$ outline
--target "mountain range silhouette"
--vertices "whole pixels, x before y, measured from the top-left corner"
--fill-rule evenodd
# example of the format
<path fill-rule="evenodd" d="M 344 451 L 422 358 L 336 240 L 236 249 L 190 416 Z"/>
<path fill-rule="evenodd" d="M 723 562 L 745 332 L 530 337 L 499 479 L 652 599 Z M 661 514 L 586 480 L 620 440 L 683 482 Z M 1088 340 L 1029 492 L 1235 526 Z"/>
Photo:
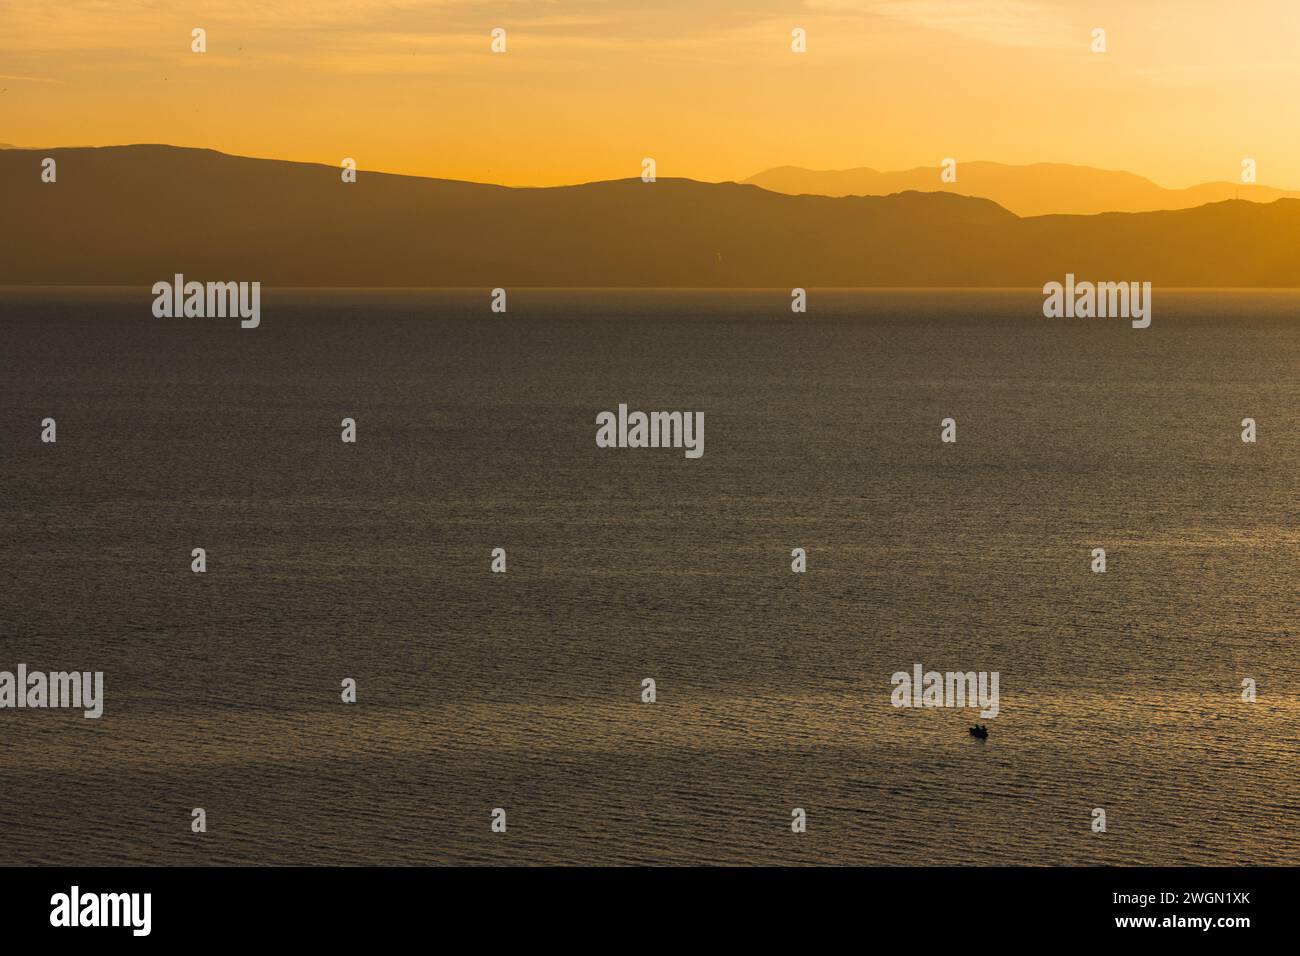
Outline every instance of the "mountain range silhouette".
<path fill-rule="evenodd" d="M 1043 163 L 1019 166 L 988 162 L 957 163 L 957 181 L 945 184 L 941 178 L 941 167 L 920 167 L 904 171 L 882 172 L 865 167 L 838 171 L 816 171 L 790 166 L 771 168 L 743 181 L 780 193 L 834 196 L 859 195 L 884 195 L 908 190 L 939 191 L 990 199 L 1021 217 L 1058 214 L 1091 215 L 1106 212 L 1137 212 L 1182 209 L 1233 199 L 1268 202 L 1281 198 L 1300 198 L 1300 192 L 1290 192 L 1263 185 L 1222 182 L 1206 183 L 1184 189 L 1166 189 L 1136 174 L 1071 165 Z"/>
<path fill-rule="evenodd" d="M 357 183 L 343 183 L 338 167 L 230 156 L 211 150 L 139 145 L 115 147 L 0 151 L 0 186 L 6 223 L 0 234 L 0 285 L 148 285 L 180 273 L 194 280 L 255 280 L 271 286 L 448 287 L 1039 287 L 1070 272 L 1089 281 L 1149 281 L 1160 287 L 1300 287 L 1300 200 L 1285 198 L 1268 203 L 1229 200 L 1176 211 L 1021 217 L 987 199 L 940 192 L 909 191 L 881 196 L 786 195 L 751 184 L 699 182 L 685 179 L 619 180 L 549 188 L 519 188 L 360 171 Z M 48 156 L 57 161 L 57 183 L 41 182 L 41 161 Z"/>

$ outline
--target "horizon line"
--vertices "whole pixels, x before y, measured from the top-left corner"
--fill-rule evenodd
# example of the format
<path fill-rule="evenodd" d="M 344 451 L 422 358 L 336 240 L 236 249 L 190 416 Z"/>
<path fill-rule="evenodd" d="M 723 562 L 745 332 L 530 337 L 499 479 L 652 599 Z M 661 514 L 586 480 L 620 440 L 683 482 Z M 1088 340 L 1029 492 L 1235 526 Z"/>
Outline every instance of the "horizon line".
<path fill-rule="evenodd" d="M 1256 186 L 1291 193 L 1300 193 L 1300 189 L 1263 183 L 1236 183 L 1226 179 L 1203 180 L 1187 186 L 1168 186 L 1131 169 L 1105 167 L 1051 160 L 1038 160 L 1026 163 L 1013 163 L 990 159 L 960 160 L 957 166 L 978 164 L 1000 166 L 1013 169 L 1040 166 L 1055 166 L 1099 172 L 1135 176 L 1165 191 L 1174 192 L 1186 191 L 1209 185 L 1229 185 L 1238 188 Z M 44 150 L 123 149 L 150 147 L 211 152 L 233 158 L 314 166 L 336 169 L 336 165 L 316 160 L 304 160 L 230 152 L 211 146 L 189 146 L 163 142 L 134 142 L 95 145 L 25 146 L 14 144 L 0 145 L 0 149 L 37 152 Z M 700 179 L 685 174 L 656 177 L 662 179 L 675 179 L 714 185 L 733 184 L 762 187 L 746 181 L 773 170 L 794 169 L 810 173 L 838 173 L 866 170 L 883 174 L 898 174 L 942 167 L 921 165 L 898 169 L 880 169 L 869 164 L 836 168 L 818 168 L 789 163 L 780 163 L 766 166 L 741 178 L 723 179 Z M 638 175 L 580 181 L 568 181 L 543 184 L 519 184 L 391 171 L 357 165 L 358 171 L 378 175 L 464 183 L 513 189 L 539 189 L 560 188 L 639 179 Z M 959 195 L 968 195 L 953 189 L 935 189 L 926 192 L 949 192 Z M 783 195 L 821 195 L 812 193 Z"/>
<path fill-rule="evenodd" d="M 779 293 L 788 296 L 790 290 L 784 286 L 508 286 L 502 287 L 514 292 L 626 292 L 649 293 L 695 292 L 702 293 Z M 875 292 L 964 293 L 1024 292 L 1043 295 L 1041 286 L 807 286 L 806 289 L 827 292 Z M 282 291 L 342 292 L 351 291 L 374 292 L 412 292 L 481 293 L 489 286 L 338 286 L 264 285 L 267 290 Z M 0 291 L 93 290 L 131 291 L 150 288 L 146 283 L 116 284 L 43 284 L 21 285 L 0 283 Z M 1300 286 L 1152 286 L 1164 292 L 1203 293 L 1222 292 L 1247 293 L 1300 293 Z"/>

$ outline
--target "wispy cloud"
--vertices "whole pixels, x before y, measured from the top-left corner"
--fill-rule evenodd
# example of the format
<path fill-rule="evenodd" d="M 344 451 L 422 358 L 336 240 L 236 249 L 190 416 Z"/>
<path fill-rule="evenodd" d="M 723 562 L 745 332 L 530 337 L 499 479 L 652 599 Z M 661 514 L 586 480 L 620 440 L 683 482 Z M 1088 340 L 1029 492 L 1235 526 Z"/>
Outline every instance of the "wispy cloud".
<path fill-rule="evenodd" d="M 57 3 L 41 2 L 0 3 L 0 50 L 33 54 L 90 51 L 129 51 L 140 57 L 172 55 L 174 48 L 187 54 L 191 28 L 206 28 L 211 36 L 271 32 L 288 42 L 309 46 L 317 36 L 337 31 L 392 33 L 412 27 L 414 32 L 455 30 L 481 21 L 482 0 L 224 0 L 220 5 L 179 0 L 61 0 Z M 533 9 L 523 0 L 497 0 L 491 5 L 495 11 Z"/>
<path fill-rule="evenodd" d="M 983 42 L 1008 46 L 1059 47 L 1079 42 L 1071 35 L 1072 27 L 1059 8 L 1039 0 L 804 0 L 810 11 L 829 14 L 871 14 L 930 30 L 944 31 Z"/>
<path fill-rule="evenodd" d="M 62 0 L 58 4 L 43 2 L 0 3 L 0 50 L 13 64 L 36 68 L 49 63 L 75 67 L 146 69 L 190 59 L 190 30 L 200 26 L 208 32 L 208 51 L 202 63 L 211 66 L 293 65 L 330 73 L 420 74 L 462 68 L 487 54 L 491 27 L 507 26 L 512 49 L 560 57 L 567 51 L 626 45 L 631 41 L 619 35 L 620 18 L 609 16 L 599 5 L 577 11 L 539 0 L 240 0 L 224 0 L 220 5 L 173 0 Z M 501 58 L 494 69 L 509 71 L 524 68 L 521 58 Z"/>

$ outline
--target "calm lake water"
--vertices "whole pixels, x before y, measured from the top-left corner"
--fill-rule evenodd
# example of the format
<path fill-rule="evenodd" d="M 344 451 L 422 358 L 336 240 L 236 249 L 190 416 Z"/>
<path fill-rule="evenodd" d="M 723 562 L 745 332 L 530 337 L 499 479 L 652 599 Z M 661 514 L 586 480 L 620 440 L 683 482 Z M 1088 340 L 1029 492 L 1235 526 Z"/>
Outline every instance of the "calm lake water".
<path fill-rule="evenodd" d="M 229 319 L 153 319 L 149 290 L 5 290 L 0 303 L 0 669 L 103 670 L 106 702 L 101 720 L 62 710 L 0 710 L 0 864 L 403 863 L 1300 864 L 1300 718 L 1297 577 L 1300 570 L 1300 294 L 1156 292 L 1152 327 L 1134 331 L 1125 320 L 1043 319 L 1039 293 L 811 292 L 809 315 L 791 316 L 788 292 L 511 292 L 507 315 L 489 313 L 487 292 L 265 292 L 258 330 Z M 974 710 L 892 708 L 890 675 L 920 662 L 926 669 L 999 671 L 1001 702 L 986 742 L 967 735 Z M 595 447 L 595 415 L 623 402 L 633 409 L 705 412 L 705 454 Z M 207 548 L 207 574 L 190 572 L 192 548 Z M 1089 572 L 1092 548 L 1107 549 L 1107 573 Z M 957 419 L 958 442 L 940 443 L 942 418 Z M 340 442 L 342 418 L 356 418 L 358 443 Z M 807 549 L 808 573 L 790 573 L 794 547 Z M 1240 441 L 1242 418 L 1257 419 L 1258 443 Z M 807 833 L 789 832 L 793 807 L 807 810 Z M 57 419 L 57 444 L 40 443 L 44 417 Z M 190 832 L 192 808 L 206 809 L 208 833 Z M 507 549 L 507 574 L 489 572 L 495 547 Z M 358 703 L 340 702 L 341 680 L 356 679 Z M 489 831 L 494 807 L 507 809 L 507 833 Z M 657 681 L 657 702 L 640 702 L 644 677 Z M 1107 811 L 1107 833 L 1090 830 L 1095 807 Z M 1258 701 L 1241 701 L 1243 678 L 1257 681 Z"/>

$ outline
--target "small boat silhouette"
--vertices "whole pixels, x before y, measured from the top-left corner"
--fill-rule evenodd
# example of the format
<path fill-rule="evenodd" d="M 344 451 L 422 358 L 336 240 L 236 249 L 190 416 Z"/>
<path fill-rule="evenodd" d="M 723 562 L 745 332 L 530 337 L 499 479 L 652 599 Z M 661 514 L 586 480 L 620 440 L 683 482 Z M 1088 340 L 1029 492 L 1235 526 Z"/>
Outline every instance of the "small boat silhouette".
<path fill-rule="evenodd" d="M 969 728 L 969 733 L 974 737 L 981 739 L 986 739 L 988 736 L 988 730 L 986 726 L 977 724 Z"/>

